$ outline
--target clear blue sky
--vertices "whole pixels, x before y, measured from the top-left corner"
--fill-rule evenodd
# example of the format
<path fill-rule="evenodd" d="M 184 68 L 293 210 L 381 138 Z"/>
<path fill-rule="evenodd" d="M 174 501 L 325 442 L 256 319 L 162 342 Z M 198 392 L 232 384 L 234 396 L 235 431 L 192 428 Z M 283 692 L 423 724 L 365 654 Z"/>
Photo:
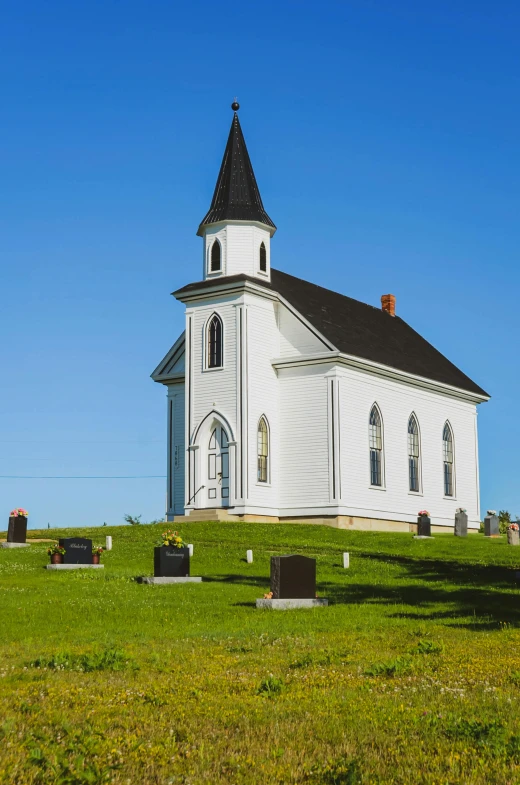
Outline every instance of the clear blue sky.
<path fill-rule="evenodd" d="M 165 475 L 165 391 L 148 376 L 183 328 L 183 308 L 169 292 L 200 277 L 201 242 L 194 232 L 209 205 L 231 119 L 230 101 L 238 95 L 242 125 L 266 208 L 279 228 L 272 245 L 273 266 L 375 305 L 386 291 L 396 294 L 398 313 L 494 397 L 479 408 L 482 506 L 520 513 L 519 213 L 519 51 L 520 7 L 517 2 L 360 0 L 262 3 L 152 0 L 3 1 L 0 35 L 1 119 L 0 184 L 0 276 L 1 292 L 0 475 Z M 119 523 L 127 511 L 151 519 L 164 514 L 165 479 L 0 479 L 0 516 L 16 505 L 30 509 L 30 526 Z"/>

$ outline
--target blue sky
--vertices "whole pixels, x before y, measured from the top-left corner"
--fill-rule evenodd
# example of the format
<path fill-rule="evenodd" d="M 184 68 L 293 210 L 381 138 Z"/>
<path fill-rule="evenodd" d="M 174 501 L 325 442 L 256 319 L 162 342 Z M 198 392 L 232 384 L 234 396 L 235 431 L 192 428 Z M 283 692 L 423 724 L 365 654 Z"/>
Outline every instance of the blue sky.
<path fill-rule="evenodd" d="M 183 308 L 169 292 L 200 276 L 201 241 L 194 233 L 209 205 L 231 120 L 230 101 L 238 95 L 241 121 L 265 205 L 279 229 L 272 244 L 273 266 L 375 305 L 386 291 L 396 294 L 398 313 L 494 397 L 479 408 L 482 506 L 520 513 L 519 322 L 518 316 L 520 208 L 518 3 L 441 0 L 435 3 L 350 0 L 344 2 L 176 3 L 162 1 L 16 2 L 4 0 L 0 33 L 2 144 L 0 155 L 0 278 L 1 294 L 0 475 L 151 477 L 138 479 L 0 479 L 0 516 L 16 505 L 30 509 L 30 526 L 118 524 L 127 512 L 149 519 L 163 516 L 165 501 L 165 391 L 148 376 L 183 328 Z"/>

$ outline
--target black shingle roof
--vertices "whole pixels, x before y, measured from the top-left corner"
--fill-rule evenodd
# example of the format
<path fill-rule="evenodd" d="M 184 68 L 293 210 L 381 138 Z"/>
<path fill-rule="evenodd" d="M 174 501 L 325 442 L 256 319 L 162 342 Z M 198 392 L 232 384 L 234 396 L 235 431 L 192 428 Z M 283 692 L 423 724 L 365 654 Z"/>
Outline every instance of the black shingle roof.
<path fill-rule="evenodd" d="M 203 226 L 225 220 L 257 221 L 276 229 L 275 225 L 265 211 L 260 194 L 239 121 L 238 116 L 235 111 L 210 209 L 200 224 L 198 232 L 200 233 Z"/>
<path fill-rule="evenodd" d="M 173 294 L 179 298 L 197 289 L 247 280 L 275 291 L 287 301 L 340 352 L 374 362 L 484 396 L 489 395 L 398 316 L 393 317 L 377 308 L 271 268 L 271 283 L 245 275 L 229 276 L 187 285 Z"/>

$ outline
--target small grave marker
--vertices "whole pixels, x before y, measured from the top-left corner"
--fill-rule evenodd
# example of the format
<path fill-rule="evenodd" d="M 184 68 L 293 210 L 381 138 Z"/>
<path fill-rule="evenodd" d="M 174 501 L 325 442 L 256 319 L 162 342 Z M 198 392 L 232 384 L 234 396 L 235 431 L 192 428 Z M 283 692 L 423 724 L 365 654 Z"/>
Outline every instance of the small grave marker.
<path fill-rule="evenodd" d="M 454 535 L 460 537 L 466 537 L 468 528 L 468 518 L 467 514 L 465 510 L 461 508 L 456 512 L 455 516 Z"/>
<path fill-rule="evenodd" d="M 495 512 L 489 510 L 487 515 L 484 520 L 484 535 L 487 537 L 498 537 L 500 533 L 499 528 L 499 519 Z"/>
<path fill-rule="evenodd" d="M 189 556 L 191 557 L 193 556 L 194 548 L 193 544 L 188 544 L 188 546 Z"/>
<path fill-rule="evenodd" d="M 252 564 L 253 562 L 253 551 L 250 549 L 246 551 L 246 560 L 248 564 Z"/>
<path fill-rule="evenodd" d="M 112 550 L 112 536 L 108 536 L 107 534 L 106 539 L 106 548 L 105 548 L 107 551 Z"/>
<path fill-rule="evenodd" d="M 343 555 L 343 567 L 344 569 L 348 569 L 350 565 L 349 553 L 348 552 L 344 552 Z"/>

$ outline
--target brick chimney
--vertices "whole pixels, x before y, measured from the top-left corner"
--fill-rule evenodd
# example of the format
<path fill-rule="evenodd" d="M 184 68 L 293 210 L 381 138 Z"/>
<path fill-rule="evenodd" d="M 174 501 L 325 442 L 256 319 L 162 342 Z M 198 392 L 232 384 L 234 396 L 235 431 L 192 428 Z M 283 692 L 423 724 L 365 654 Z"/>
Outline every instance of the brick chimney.
<path fill-rule="evenodd" d="M 391 294 L 381 295 L 381 300 L 382 310 L 392 316 L 395 316 L 395 307 L 396 299 L 394 295 Z"/>

